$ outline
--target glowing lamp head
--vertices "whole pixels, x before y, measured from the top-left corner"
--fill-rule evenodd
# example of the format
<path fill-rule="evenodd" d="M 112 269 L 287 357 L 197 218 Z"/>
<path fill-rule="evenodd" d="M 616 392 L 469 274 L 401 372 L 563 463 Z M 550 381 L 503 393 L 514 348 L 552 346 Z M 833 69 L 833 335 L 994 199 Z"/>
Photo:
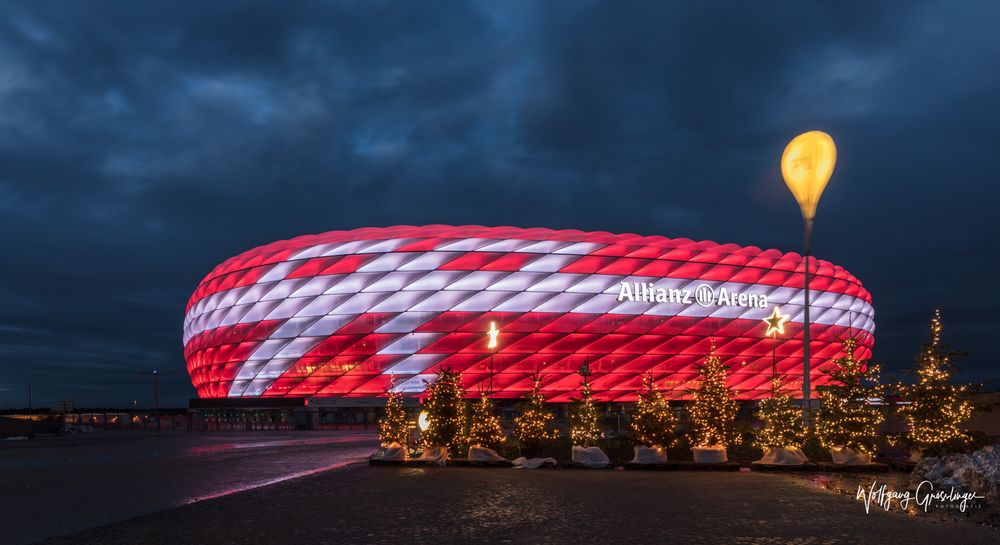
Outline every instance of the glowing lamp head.
<path fill-rule="evenodd" d="M 429 426 L 430 422 L 429 415 L 427 411 L 421 411 L 418 416 L 417 424 L 421 432 L 426 431 Z"/>
<path fill-rule="evenodd" d="M 488 337 L 488 343 L 487 348 L 492 350 L 497 348 L 498 343 L 497 339 L 500 331 L 496 329 L 495 322 L 490 321 L 490 328 L 487 333 Z"/>
<path fill-rule="evenodd" d="M 819 200 L 832 174 L 836 161 L 836 147 L 832 138 L 826 133 L 819 131 L 810 131 L 797 136 L 789 142 L 782 155 L 781 162 L 782 174 L 786 184 L 799 204 L 803 218 L 807 221 L 813 221 Z"/>

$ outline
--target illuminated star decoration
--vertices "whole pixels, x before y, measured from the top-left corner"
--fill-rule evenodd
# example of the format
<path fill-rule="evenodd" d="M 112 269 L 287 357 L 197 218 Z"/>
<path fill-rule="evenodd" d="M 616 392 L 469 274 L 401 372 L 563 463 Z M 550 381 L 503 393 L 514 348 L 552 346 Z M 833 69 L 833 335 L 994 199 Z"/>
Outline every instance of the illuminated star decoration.
<path fill-rule="evenodd" d="M 491 349 L 495 349 L 497 346 L 497 338 L 500 332 L 495 326 L 495 322 L 491 322 L 489 331 L 487 332 L 488 338 L 488 344 L 487 348 Z"/>
<path fill-rule="evenodd" d="M 776 305 L 773 309 L 770 316 L 762 320 L 767 324 L 767 330 L 765 334 L 767 336 L 784 334 L 784 324 L 789 320 L 789 315 L 784 315 L 780 313 L 780 307 Z"/>

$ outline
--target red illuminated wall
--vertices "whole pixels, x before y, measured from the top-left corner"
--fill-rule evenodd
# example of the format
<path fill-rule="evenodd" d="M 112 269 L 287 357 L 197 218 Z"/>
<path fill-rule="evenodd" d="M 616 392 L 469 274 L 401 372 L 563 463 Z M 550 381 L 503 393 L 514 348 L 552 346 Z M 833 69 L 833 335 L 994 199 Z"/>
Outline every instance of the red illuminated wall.
<path fill-rule="evenodd" d="M 490 363 L 486 332 L 493 321 L 501 331 L 495 356 L 493 385 L 497 397 L 519 397 L 531 387 L 530 374 L 540 372 L 547 396 L 554 401 L 568 401 L 580 383 L 576 370 L 587 362 L 593 373 L 590 380 L 598 400 L 632 400 L 644 374 L 652 372 L 660 386 L 684 398 L 714 337 L 718 353 L 732 370 L 730 383 L 744 400 L 762 397 L 771 372 L 772 339 L 764 337 L 764 319 L 776 304 L 792 318 L 776 347 L 778 372 L 787 376 L 786 388 L 801 393 L 803 264 L 799 254 L 704 241 L 569 230 L 437 226 L 368 228 L 306 236 L 261 246 L 223 262 L 204 278 L 190 299 L 184 323 L 184 351 L 192 381 L 201 397 L 318 396 L 372 397 L 383 394 L 392 382 L 403 392 L 419 394 L 442 365 L 462 372 L 466 388 L 473 393 L 487 386 Z M 874 317 L 870 294 L 844 269 L 822 260 L 812 260 L 812 386 L 826 383 L 824 372 L 841 348 L 838 339 L 849 334 L 859 338 L 858 357 L 868 358 L 873 341 Z M 619 301 L 622 282 L 690 292 L 690 301 Z M 767 297 L 766 307 L 731 304 L 721 298 L 724 292 Z M 693 295 L 704 284 L 716 296 L 712 304 L 698 304 Z"/>

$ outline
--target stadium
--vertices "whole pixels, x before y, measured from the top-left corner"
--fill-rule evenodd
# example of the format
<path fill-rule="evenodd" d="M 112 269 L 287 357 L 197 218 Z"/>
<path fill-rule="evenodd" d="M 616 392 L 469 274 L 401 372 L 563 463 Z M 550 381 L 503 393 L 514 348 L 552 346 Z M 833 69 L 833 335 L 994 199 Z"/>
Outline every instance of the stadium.
<path fill-rule="evenodd" d="M 534 228 L 429 225 L 365 228 L 298 237 L 254 248 L 221 263 L 203 279 L 188 302 L 183 328 L 184 353 L 191 380 L 200 398 L 258 399 L 277 398 L 377 398 L 391 387 L 418 398 L 442 366 L 461 372 L 469 396 L 487 390 L 498 398 L 518 398 L 530 389 L 532 375 L 539 374 L 548 400 L 563 403 L 575 395 L 583 379 L 578 371 L 585 365 L 596 399 L 609 402 L 631 402 L 647 373 L 674 399 L 685 399 L 696 380 L 696 370 L 712 347 L 732 371 L 728 380 L 740 400 L 765 397 L 773 367 L 785 380 L 784 387 L 801 398 L 803 366 L 803 258 L 799 254 L 682 238 Z M 841 267 L 815 258 L 811 263 L 811 387 L 825 385 L 832 359 L 839 355 L 842 337 L 858 339 L 858 357 L 869 358 L 874 340 L 874 313 L 871 296 L 856 278 Z M 789 318 L 783 334 L 769 338 L 764 320 L 777 307 Z M 496 349 L 487 348 L 490 326 L 499 331 Z"/>

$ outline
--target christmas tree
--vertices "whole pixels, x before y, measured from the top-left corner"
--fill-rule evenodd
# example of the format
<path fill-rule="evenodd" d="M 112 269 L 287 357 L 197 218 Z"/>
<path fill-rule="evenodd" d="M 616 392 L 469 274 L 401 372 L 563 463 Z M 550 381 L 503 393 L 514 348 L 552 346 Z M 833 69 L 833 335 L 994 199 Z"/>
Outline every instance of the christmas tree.
<path fill-rule="evenodd" d="M 503 431 L 500 418 L 494 414 L 494 403 L 484 392 L 478 401 L 471 403 L 469 431 L 466 439 L 469 446 L 481 446 L 496 449 L 502 446 L 506 441 L 506 436 Z"/>
<path fill-rule="evenodd" d="M 465 412 L 464 393 L 461 383 L 461 374 L 443 367 L 438 373 L 438 377 L 436 381 L 428 385 L 425 409 L 428 414 L 429 425 L 422 435 L 422 443 L 427 446 L 447 446 L 452 453 L 460 452 L 463 441 L 462 432 L 465 425 Z"/>
<path fill-rule="evenodd" d="M 573 444 L 585 447 L 594 446 L 599 439 L 603 438 L 603 433 L 600 429 L 597 406 L 592 397 L 590 386 L 585 379 L 581 392 L 581 398 L 573 400 L 570 409 L 570 425 L 571 437 Z"/>
<path fill-rule="evenodd" d="M 668 401 L 662 392 L 656 388 L 652 374 L 648 374 L 643 381 L 643 387 L 638 393 L 638 398 L 635 411 L 632 416 L 630 425 L 634 441 L 640 445 L 670 447 L 674 442 L 677 419 L 671 409 Z"/>
<path fill-rule="evenodd" d="M 541 378 L 537 375 L 532 377 L 533 387 L 530 393 L 525 397 L 525 402 L 520 406 L 521 414 L 514 419 L 514 434 L 522 448 L 539 448 L 543 441 L 559 438 L 559 431 L 551 427 L 551 422 L 555 416 L 545 406 L 544 397 L 541 392 Z"/>
<path fill-rule="evenodd" d="M 403 405 L 403 397 L 401 393 L 390 389 L 387 393 L 385 411 L 379 422 L 378 437 L 381 444 L 386 445 L 393 442 L 396 442 L 404 446 L 408 444 L 409 436 L 409 430 L 406 412 Z"/>
<path fill-rule="evenodd" d="M 704 364 L 698 368 L 700 379 L 699 387 L 693 391 L 693 401 L 689 409 L 694 446 L 702 447 L 717 446 L 726 446 L 741 443 L 741 438 L 735 427 L 735 418 L 738 411 L 738 406 L 733 393 L 726 385 L 728 369 L 715 354 L 714 341 Z"/>
<path fill-rule="evenodd" d="M 831 379 L 828 385 L 818 388 L 822 402 L 816 418 L 816 433 L 825 448 L 845 447 L 869 455 L 874 454 L 878 443 L 878 429 L 885 417 L 880 407 L 870 403 L 870 399 L 880 399 L 884 396 L 883 388 L 879 383 L 879 367 L 866 360 L 862 361 L 855 358 L 856 339 L 848 338 L 842 341 L 844 356 L 835 360 L 836 367 L 827 373 Z"/>
<path fill-rule="evenodd" d="M 942 328 L 940 310 L 936 310 L 931 323 L 931 338 L 923 347 L 917 361 L 916 373 L 918 379 L 915 384 L 899 388 L 903 400 L 909 403 L 899 406 L 899 411 L 907 425 L 906 440 L 917 449 L 935 451 L 953 451 L 968 446 L 972 438 L 960 425 L 971 417 L 973 408 L 968 400 L 961 399 L 967 390 L 968 386 L 955 386 L 951 384 L 951 358 L 958 353 L 950 352 L 941 340 Z"/>
<path fill-rule="evenodd" d="M 804 431 L 802 427 L 802 409 L 793 403 L 791 396 L 781 390 L 781 379 L 776 376 L 771 379 L 771 387 L 770 396 L 760 401 L 758 407 L 757 415 L 764 425 L 756 434 L 755 445 L 765 450 L 788 447 L 793 448 L 800 447 L 804 440 Z"/>

